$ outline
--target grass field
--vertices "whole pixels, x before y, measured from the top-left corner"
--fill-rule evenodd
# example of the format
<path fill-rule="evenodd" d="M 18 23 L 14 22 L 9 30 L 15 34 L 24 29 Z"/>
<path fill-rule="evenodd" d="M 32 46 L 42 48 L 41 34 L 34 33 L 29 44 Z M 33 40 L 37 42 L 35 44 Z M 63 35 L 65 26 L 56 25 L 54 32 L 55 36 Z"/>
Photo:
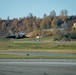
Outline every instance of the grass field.
<path fill-rule="evenodd" d="M 51 41 L 51 38 L 47 38 L 39 39 L 32 38 L 18 39 L 8 39 L 1 37 L 0 38 L 0 52 L 43 52 L 58 53 L 67 53 L 76 54 L 76 42 L 74 41 L 75 42 L 71 41 L 63 42 Z M 58 56 L 57 57 L 55 56 L 56 57 L 52 56 L 54 57 L 48 56 L 49 57 L 43 56 L 24 56 L 12 55 L 6 54 L 8 55 L 4 54 L 6 55 L 0 54 L 0 58 L 74 58 L 75 60 L 76 56 L 70 56 L 72 57 L 63 56 L 65 57 L 61 56 L 62 57 Z"/>
<path fill-rule="evenodd" d="M 73 42 L 62 42 L 50 41 L 50 37 L 49 39 L 42 39 L 39 41 L 40 40 L 35 40 L 35 38 L 31 38 L 19 39 L 4 39 L 0 38 L 0 50 L 4 50 L 13 49 L 32 49 L 39 50 L 37 49 L 44 50 L 76 50 L 76 42 L 71 41 Z M 1 39 L 2 39 L 2 40 L 1 41 Z"/>

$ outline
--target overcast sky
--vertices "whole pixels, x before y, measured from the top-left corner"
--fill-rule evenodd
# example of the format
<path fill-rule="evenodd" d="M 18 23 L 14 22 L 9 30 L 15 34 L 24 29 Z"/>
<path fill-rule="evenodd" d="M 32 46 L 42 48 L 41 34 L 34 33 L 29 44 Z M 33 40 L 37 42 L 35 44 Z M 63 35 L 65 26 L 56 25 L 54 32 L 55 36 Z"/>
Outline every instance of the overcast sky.
<path fill-rule="evenodd" d="M 71 15 L 76 15 L 76 0 L 0 0 L 0 18 L 5 19 L 7 19 L 8 15 L 12 20 L 12 18 L 16 18 L 25 17 L 30 13 L 31 13 L 36 16 L 39 17 L 43 17 L 43 16 L 45 12 L 48 16 L 52 10 L 55 10 L 57 15 L 60 15 L 60 11 L 64 9 L 68 10 L 68 14 Z"/>

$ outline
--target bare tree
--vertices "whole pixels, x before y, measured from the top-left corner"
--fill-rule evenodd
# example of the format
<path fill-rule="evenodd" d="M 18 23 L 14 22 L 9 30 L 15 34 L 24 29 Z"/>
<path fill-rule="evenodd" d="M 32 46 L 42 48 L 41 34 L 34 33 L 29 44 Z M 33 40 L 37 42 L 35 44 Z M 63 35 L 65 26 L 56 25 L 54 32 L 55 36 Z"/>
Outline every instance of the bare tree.
<path fill-rule="evenodd" d="M 43 16 L 45 19 L 47 16 L 46 12 Z"/>
<path fill-rule="evenodd" d="M 26 17 L 30 18 L 34 17 L 33 16 L 32 12 L 31 14 L 30 12 L 28 16 Z"/>
<path fill-rule="evenodd" d="M 60 15 L 63 16 L 67 16 L 68 15 L 68 11 L 65 9 L 63 10 L 61 10 Z"/>
<path fill-rule="evenodd" d="M 50 16 L 53 18 L 56 17 L 56 12 L 54 10 L 50 12 Z"/>

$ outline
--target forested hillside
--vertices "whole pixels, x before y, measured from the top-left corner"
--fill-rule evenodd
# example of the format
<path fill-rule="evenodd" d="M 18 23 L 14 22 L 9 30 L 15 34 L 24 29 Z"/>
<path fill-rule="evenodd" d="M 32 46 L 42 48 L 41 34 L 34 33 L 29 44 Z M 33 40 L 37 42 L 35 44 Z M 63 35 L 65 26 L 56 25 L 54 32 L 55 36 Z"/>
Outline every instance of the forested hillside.
<path fill-rule="evenodd" d="M 38 18 L 31 13 L 29 13 L 29 15 L 27 17 L 19 18 L 20 19 L 16 18 L 15 18 L 11 20 L 8 16 L 7 20 L 1 19 L 0 20 L 0 35 L 5 35 L 5 36 L 9 34 L 10 34 L 10 32 L 14 34 L 17 33 L 21 32 L 22 31 L 26 32 L 24 33 L 26 34 L 31 32 L 35 32 L 30 36 L 32 37 L 39 36 L 37 35 L 50 36 L 59 36 L 63 37 L 66 36 L 64 37 L 69 38 L 76 39 L 76 26 L 75 28 L 76 24 L 76 16 L 68 16 L 67 10 L 62 10 L 59 16 L 56 16 L 56 12 L 54 10 L 50 12 L 50 15 L 45 15 L 47 14 L 42 15 L 45 17 L 41 18 Z"/>

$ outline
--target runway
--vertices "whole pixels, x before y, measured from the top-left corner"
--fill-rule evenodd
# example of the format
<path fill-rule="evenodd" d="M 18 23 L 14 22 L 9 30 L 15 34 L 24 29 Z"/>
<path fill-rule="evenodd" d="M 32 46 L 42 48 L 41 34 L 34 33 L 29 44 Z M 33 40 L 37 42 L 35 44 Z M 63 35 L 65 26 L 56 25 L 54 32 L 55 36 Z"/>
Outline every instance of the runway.
<path fill-rule="evenodd" d="M 14 59 L 11 61 L 8 60 L 12 60 L 11 59 L 7 59 L 8 61 L 2 61 L 0 58 L 0 75 L 76 75 L 76 60 L 74 59 L 75 60 L 71 59 L 32 59 L 34 60 L 30 59 L 26 59 L 28 60 L 24 59 L 26 61 L 22 61 L 22 59 L 18 60 L 15 61 Z"/>
<path fill-rule="evenodd" d="M 39 52 L 0 52 L 0 54 L 8 54 L 21 55 L 27 55 L 28 54 L 32 56 L 76 56 L 76 54 L 69 54 L 65 53 L 67 54 L 63 53 L 51 53 Z"/>

